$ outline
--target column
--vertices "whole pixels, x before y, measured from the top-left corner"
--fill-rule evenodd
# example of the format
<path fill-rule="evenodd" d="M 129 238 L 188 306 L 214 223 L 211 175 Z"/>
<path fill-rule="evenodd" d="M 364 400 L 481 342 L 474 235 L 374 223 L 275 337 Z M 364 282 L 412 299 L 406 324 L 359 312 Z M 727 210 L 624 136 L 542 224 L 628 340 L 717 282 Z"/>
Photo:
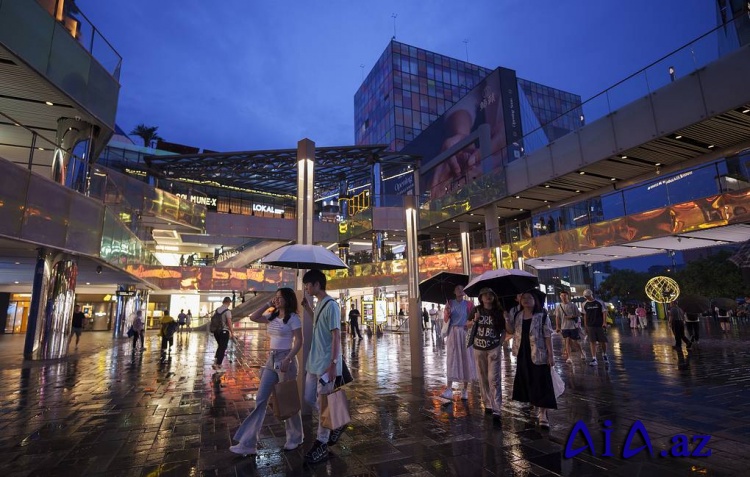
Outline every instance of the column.
<path fill-rule="evenodd" d="M 93 143 L 98 132 L 98 128 L 85 121 L 75 118 L 63 118 L 57 120 L 56 144 L 52 168 L 52 179 L 82 193 L 87 193 L 90 179 L 89 165 L 93 162 Z M 86 140 L 85 150 L 80 151 L 81 157 L 74 157 L 73 152 L 77 145 Z"/>
<path fill-rule="evenodd" d="M 297 185 L 297 244 L 313 244 L 312 231 L 313 219 L 315 143 L 308 139 L 303 139 L 298 142 L 297 151 L 298 170 Z M 297 378 L 303 414 L 310 414 L 311 410 L 303 398 L 305 379 L 305 368 L 310 349 L 312 339 L 313 319 L 312 315 L 302 308 L 302 323 L 303 343 L 302 352 L 298 354 L 299 373 Z M 302 282 L 303 271 L 299 270 L 297 274 L 296 289 L 300 305 L 304 296 L 304 288 Z"/>
<path fill-rule="evenodd" d="M 381 206 L 382 202 L 382 181 L 381 164 L 377 155 L 373 155 L 370 160 L 371 166 L 371 200 L 370 207 L 374 209 Z M 382 231 L 373 231 L 372 242 L 372 263 L 380 263 L 383 259 L 384 240 Z"/>
<path fill-rule="evenodd" d="M 496 268 L 497 269 L 502 268 L 502 256 L 500 247 L 502 243 L 500 236 L 500 231 L 498 219 L 498 210 L 497 205 L 493 203 L 484 207 L 483 211 L 485 216 L 485 229 L 487 246 L 493 252 Z"/>
<path fill-rule="evenodd" d="M 24 359 L 33 359 L 35 350 L 38 348 L 39 338 L 43 324 L 43 313 L 46 307 L 47 297 L 47 290 L 52 268 L 51 256 L 48 250 L 39 247 L 32 288 L 32 294 L 26 332 L 24 348 Z"/>
<path fill-rule="evenodd" d="M 418 214 L 417 196 L 404 196 L 404 206 L 406 218 L 406 239 L 407 243 L 406 250 L 408 282 L 409 322 L 410 352 L 411 373 L 412 377 L 422 378 L 424 375 L 423 340 L 422 323 L 418 289 L 419 277 L 417 246 Z"/>
<path fill-rule="evenodd" d="M 462 256 L 463 273 L 470 276 L 471 274 L 470 249 L 469 232 L 469 222 L 460 222 L 461 258 Z"/>
<path fill-rule="evenodd" d="M 36 359 L 58 359 L 67 356 L 69 339 L 72 332 L 72 319 L 75 302 L 75 292 L 77 276 L 77 263 L 72 256 L 65 254 L 60 254 L 55 257 L 47 289 L 47 295 L 44 310 L 41 314 L 42 320 L 38 323 L 39 329 L 39 345 L 35 353 Z"/>
<path fill-rule="evenodd" d="M 119 285 L 116 294 L 117 299 L 115 317 L 114 323 L 112 328 L 113 334 L 113 338 L 120 338 L 125 336 L 127 329 L 132 322 L 132 318 L 142 303 L 141 298 L 133 285 Z"/>

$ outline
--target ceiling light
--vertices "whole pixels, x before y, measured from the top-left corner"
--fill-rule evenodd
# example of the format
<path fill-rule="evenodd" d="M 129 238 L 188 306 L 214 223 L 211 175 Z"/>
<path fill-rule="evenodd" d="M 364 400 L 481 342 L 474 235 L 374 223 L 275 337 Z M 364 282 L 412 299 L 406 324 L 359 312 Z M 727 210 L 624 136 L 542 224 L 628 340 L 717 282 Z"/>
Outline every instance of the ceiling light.
<path fill-rule="evenodd" d="M 580 176 L 581 175 L 585 175 L 585 171 L 579 171 Z"/>
<path fill-rule="evenodd" d="M 656 165 L 654 166 L 658 167 L 662 165 L 660 162 L 658 162 L 654 164 Z"/>
<path fill-rule="evenodd" d="M 53 103 L 49 101 L 45 101 L 45 104 L 49 106 L 54 106 L 54 103 Z"/>
<path fill-rule="evenodd" d="M 675 139 L 680 139 L 684 136 L 680 135 L 677 135 L 676 134 Z"/>
<path fill-rule="evenodd" d="M 750 109 L 745 109 L 741 112 L 744 114 L 750 113 Z"/>
<path fill-rule="evenodd" d="M 613 177 L 609 180 L 613 181 L 617 181 L 617 178 Z"/>
<path fill-rule="evenodd" d="M 38 147 L 37 149 L 41 151 L 42 151 L 46 150 L 42 147 Z"/>
<path fill-rule="evenodd" d="M 574 192 L 579 193 L 581 192 L 581 190 L 577 190 Z"/>
<path fill-rule="evenodd" d="M 86 282 L 86 285 L 90 285 L 91 283 L 90 282 Z"/>
<path fill-rule="evenodd" d="M 14 281 L 14 284 L 19 284 L 19 281 Z"/>
<path fill-rule="evenodd" d="M 626 159 L 629 157 L 626 155 L 621 155 L 621 159 Z"/>
<path fill-rule="evenodd" d="M 441 227 L 437 226 L 435 227 L 439 229 Z"/>
<path fill-rule="evenodd" d="M 544 186 L 545 188 L 549 188 L 551 186 L 549 184 L 545 184 Z"/>
<path fill-rule="evenodd" d="M 548 203 L 548 200 L 544 200 L 544 203 Z"/>
<path fill-rule="evenodd" d="M 523 208 L 519 208 L 519 211 L 524 211 L 524 209 Z"/>
<path fill-rule="evenodd" d="M 15 264 L 16 265 L 20 265 L 20 262 L 16 261 Z"/>
<path fill-rule="evenodd" d="M 520 199 L 520 196 L 518 195 L 514 197 L 517 199 Z"/>
<path fill-rule="evenodd" d="M 470 216 L 474 216 L 474 213 L 470 213 Z"/>
<path fill-rule="evenodd" d="M 454 223 L 457 221 L 454 219 L 451 221 Z"/>
<path fill-rule="evenodd" d="M 712 144 L 707 146 L 710 150 L 711 149 L 715 147 L 716 146 Z"/>

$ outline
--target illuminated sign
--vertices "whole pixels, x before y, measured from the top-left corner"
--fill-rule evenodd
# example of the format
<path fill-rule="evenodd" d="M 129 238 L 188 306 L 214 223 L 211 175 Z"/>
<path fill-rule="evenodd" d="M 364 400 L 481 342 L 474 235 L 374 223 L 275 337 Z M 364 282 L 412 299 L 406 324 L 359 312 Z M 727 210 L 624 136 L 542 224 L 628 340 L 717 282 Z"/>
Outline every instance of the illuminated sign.
<path fill-rule="evenodd" d="M 284 213 L 284 209 L 278 209 L 274 207 L 269 205 L 259 204 L 253 204 L 252 209 L 255 212 L 269 213 L 271 214 L 280 215 Z"/>
<path fill-rule="evenodd" d="M 190 196 L 189 198 L 186 194 L 175 194 L 179 197 L 185 200 L 189 200 L 191 203 L 213 207 L 217 207 L 217 197 Z"/>

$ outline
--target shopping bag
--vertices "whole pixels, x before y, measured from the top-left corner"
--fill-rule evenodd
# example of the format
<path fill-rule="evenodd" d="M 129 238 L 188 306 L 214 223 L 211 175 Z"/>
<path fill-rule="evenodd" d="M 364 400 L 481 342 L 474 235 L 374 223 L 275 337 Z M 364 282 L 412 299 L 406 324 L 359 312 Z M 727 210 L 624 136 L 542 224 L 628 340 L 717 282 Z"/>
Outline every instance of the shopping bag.
<path fill-rule="evenodd" d="M 561 395 L 562 395 L 565 389 L 565 384 L 559 375 L 555 370 L 554 367 L 550 367 L 552 382 L 556 399 Z"/>
<path fill-rule="evenodd" d="M 135 334 L 136 333 L 132 325 L 128 328 L 127 332 L 127 336 L 130 338 L 132 338 Z"/>
<path fill-rule="evenodd" d="M 446 322 L 444 320 L 441 325 L 441 335 L 444 339 L 445 338 L 447 337 L 450 331 L 450 321 Z"/>
<path fill-rule="evenodd" d="M 272 393 L 271 400 L 274 416 L 278 419 L 285 420 L 297 414 L 301 408 L 297 383 L 296 380 L 280 381 L 275 385 Z"/>
<path fill-rule="evenodd" d="M 351 421 L 348 401 L 345 393 L 342 388 L 338 388 L 329 394 L 325 395 L 321 395 L 321 412 L 320 417 L 322 426 L 329 429 L 334 430 L 344 426 Z"/>

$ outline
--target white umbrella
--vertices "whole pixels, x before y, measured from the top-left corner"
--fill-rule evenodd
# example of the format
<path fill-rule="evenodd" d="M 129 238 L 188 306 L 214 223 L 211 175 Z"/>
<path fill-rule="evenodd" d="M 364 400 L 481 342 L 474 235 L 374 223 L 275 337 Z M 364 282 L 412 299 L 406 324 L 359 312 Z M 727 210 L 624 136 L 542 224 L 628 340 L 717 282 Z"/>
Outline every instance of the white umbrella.
<path fill-rule="evenodd" d="M 482 288 L 489 287 L 500 297 L 514 296 L 520 293 L 538 286 L 538 278 L 534 275 L 523 270 L 517 269 L 498 269 L 487 271 L 469 281 L 465 288 L 466 294 L 470 296 L 477 296 Z"/>
<path fill-rule="evenodd" d="M 348 267 L 336 254 L 325 248 L 319 245 L 315 245 L 293 244 L 282 247 L 270 253 L 261 259 L 262 264 L 299 269 L 343 269 Z"/>

